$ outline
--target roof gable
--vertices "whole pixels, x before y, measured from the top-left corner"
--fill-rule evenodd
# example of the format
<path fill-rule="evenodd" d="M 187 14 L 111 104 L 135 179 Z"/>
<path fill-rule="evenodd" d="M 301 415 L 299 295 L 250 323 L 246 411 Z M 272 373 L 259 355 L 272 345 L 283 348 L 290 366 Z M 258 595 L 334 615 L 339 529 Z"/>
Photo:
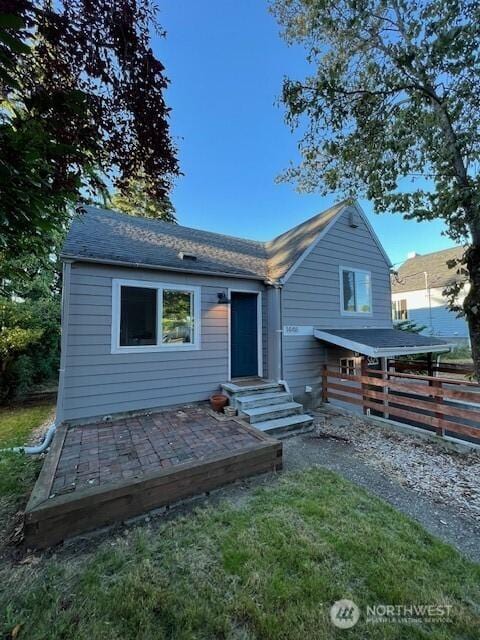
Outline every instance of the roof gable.
<path fill-rule="evenodd" d="M 266 244 L 268 255 L 269 278 L 273 280 L 284 279 L 293 272 L 312 249 L 319 237 L 337 217 L 345 207 L 345 202 L 342 202 L 313 217 L 282 234 Z"/>
<path fill-rule="evenodd" d="M 358 203 L 345 200 L 331 208 L 283 234 L 270 243 L 270 251 L 274 251 L 274 256 L 269 258 L 269 264 L 273 263 L 276 267 L 273 271 L 272 279 L 280 279 L 285 283 L 310 253 L 315 249 L 322 240 L 328 236 L 328 232 L 333 228 L 344 212 L 351 210 L 361 218 L 389 268 L 393 267 L 378 237 L 363 210 Z M 288 265 L 287 269 L 283 268 Z"/>

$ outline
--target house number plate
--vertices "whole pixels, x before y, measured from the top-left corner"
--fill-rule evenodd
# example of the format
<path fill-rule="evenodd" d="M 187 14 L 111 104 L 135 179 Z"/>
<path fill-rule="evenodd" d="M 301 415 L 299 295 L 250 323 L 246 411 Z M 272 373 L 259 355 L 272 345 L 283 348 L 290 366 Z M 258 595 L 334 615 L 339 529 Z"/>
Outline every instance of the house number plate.
<path fill-rule="evenodd" d="M 284 332 L 283 330 L 285 336 L 302 336 L 313 335 L 313 326 L 284 325 Z"/>

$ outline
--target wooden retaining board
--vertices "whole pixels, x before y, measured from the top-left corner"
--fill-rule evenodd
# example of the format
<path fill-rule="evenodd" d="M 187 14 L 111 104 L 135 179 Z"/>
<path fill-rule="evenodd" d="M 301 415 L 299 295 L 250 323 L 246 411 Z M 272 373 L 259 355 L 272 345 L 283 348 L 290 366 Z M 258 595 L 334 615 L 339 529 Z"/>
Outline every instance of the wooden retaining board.
<path fill-rule="evenodd" d="M 135 517 L 154 509 L 171 505 L 183 499 L 215 489 L 239 479 L 266 472 L 280 470 L 282 466 L 282 443 L 241 422 L 243 428 L 254 433 L 258 440 L 257 444 L 227 453 L 214 455 L 205 460 L 189 462 L 136 478 L 75 491 L 69 494 L 49 497 L 55 471 L 61 452 L 67 428 L 61 427 L 58 431 L 26 508 L 24 524 L 25 542 L 28 547 L 43 548 L 59 543 L 70 537 Z"/>

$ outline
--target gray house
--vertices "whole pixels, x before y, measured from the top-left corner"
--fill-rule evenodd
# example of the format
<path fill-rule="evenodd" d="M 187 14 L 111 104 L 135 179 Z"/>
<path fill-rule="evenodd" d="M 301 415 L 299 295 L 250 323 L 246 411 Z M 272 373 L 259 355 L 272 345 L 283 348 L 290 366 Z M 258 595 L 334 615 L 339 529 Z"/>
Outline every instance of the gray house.
<path fill-rule="evenodd" d="M 390 262 L 359 204 L 342 202 L 268 242 L 252 241 L 90 207 L 75 219 L 61 254 L 64 266 L 63 279 L 62 351 L 57 421 L 75 422 L 205 400 L 223 387 L 235 404 L 237 398 L 251 421 L 262 429 L 307 423 L 311 418 L 303 410 L 321 402 L 321 370 L 326 362 L 349 374 L 357 368 L 362 357 L 373 363 L 394 355 L 446 350 L 445 344 L 434 338 L 409 334 L 392 328 L 390 276 Z"/>

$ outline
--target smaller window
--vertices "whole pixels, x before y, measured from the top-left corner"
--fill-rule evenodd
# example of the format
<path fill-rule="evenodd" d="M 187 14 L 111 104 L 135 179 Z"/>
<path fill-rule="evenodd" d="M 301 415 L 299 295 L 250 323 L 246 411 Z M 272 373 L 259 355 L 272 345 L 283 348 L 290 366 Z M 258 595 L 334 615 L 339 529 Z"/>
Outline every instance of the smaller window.
<path fill-rule="evenodd" d="M 406 299 L 400 299 L 392 302 L 392 317 L 394 321 L 408 320 L 408 316 L 407 301 Z"/>
<path fill-rule="evenodd" d="M 194 341 L 193 312 L 193 292 L 185 291 L 163 289 L 162 342 L 167 345 L 190 344 Z"/>
<path fill-rule="evenodd" d="M 357 314 L 364 313 L 372 313 L 371 290 L 371 276 L 370 272 L 361 270 L 345 268 L 341 268 L 342 312 L 346 314 L 353 313 Z"/>
<path fill-rule="evenodd" d="M 340 362 L 340 373 L 343 375 L 352 375 L 352 376 L 356 375 L 355 358 L 341 358 L 339 362 Z"/>

